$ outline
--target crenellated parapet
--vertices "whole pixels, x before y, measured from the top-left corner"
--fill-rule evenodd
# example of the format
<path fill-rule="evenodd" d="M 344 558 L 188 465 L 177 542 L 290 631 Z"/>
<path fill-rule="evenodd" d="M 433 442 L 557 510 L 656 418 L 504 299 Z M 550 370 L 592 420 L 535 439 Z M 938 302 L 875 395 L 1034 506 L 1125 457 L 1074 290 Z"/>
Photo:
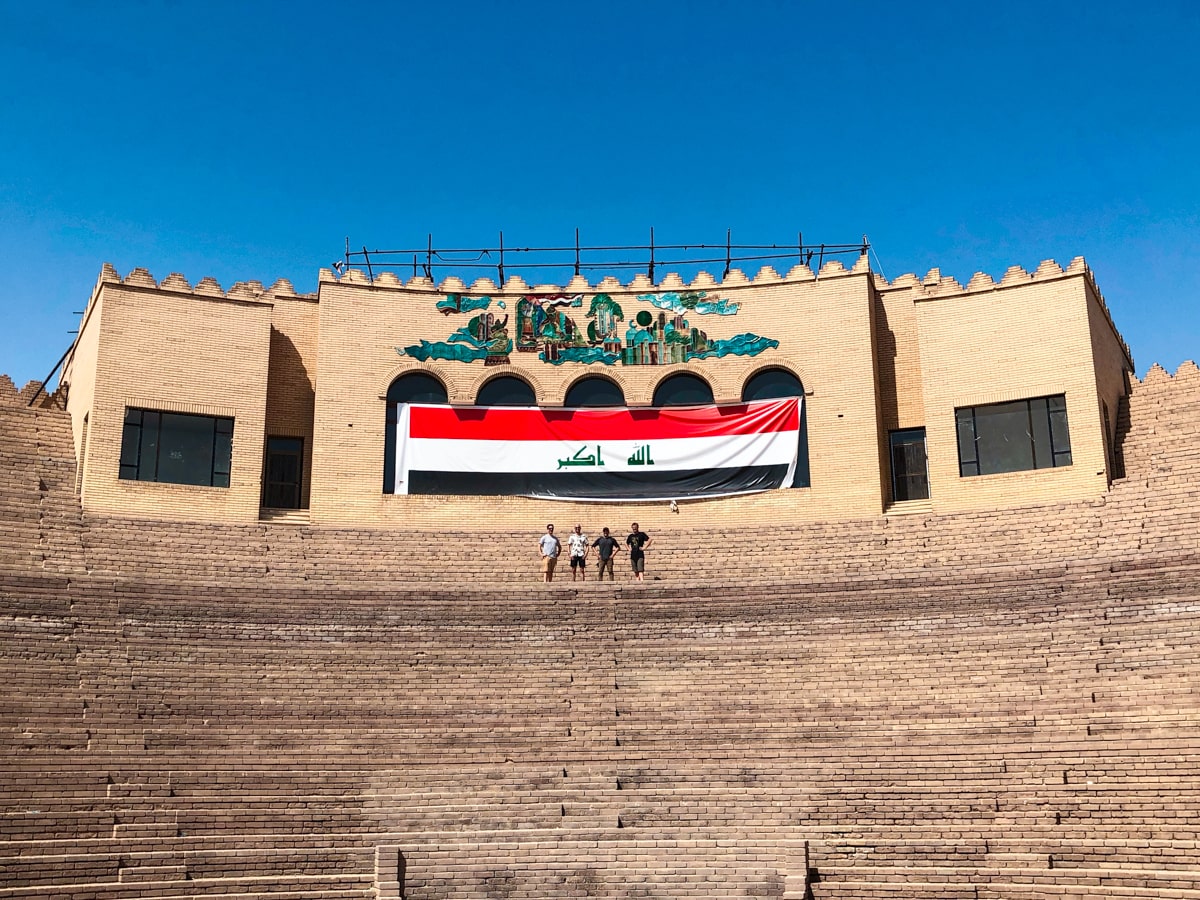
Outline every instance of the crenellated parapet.
<path fill-rule="evenodd" d="M 268 288 L 257 280 L 239 281 L 227 290 L 213 277 L 203 277 L 193 286 L 182 273 L 172 273 L 159 281 L 145 268 L 138 266 L 122 277 L 110 263 L 104 263 L 91 297 L 92 302 L 105 284 L 112 284 L 156 290 L 176 294 L 189 294 L 197 297 L 234 300 L 248 302 L 271 302 L 277 300 L 316 300 L 316 293 L 299 293 L 287 278 L 279 278 Z"/>
<path fill-rule="evenodd" d="M 998 281 L 986 272 L 977 271 L 965 286 L 951 276 L 945 276 L 938 267 L 931 268 L 922 279 L 912 273 L 901 274 L 889 282 L 881 273 L 873 273 L 875 286 L 881 290 L 909 288 L 923 297 L 940 298 L 1012 287 L 1074 275 L 1085 274 L 1094 290 L 1094 281 L 1083 257 L 1075 257 L 1065 269 L 1054 260 L 1044 259 L 1032 273 L 1018 265 L 1010 266 Z"/>
<path fill-rule="evenodd" d="M 0 407 L 26 408 L 30 407 L 41 408 L 62 408 L 62 399 L 58 391 L 47 393 L 43 388 L 43 383 L 36 380 L 30 380 L 19 391 L 8 374 L 0 374 Z"/>
<path fill-rule="evenodd" d="M 1185 360 L 1177 368 L 1174 374 L 1170 373 L 1157 362 L 1153 364 L 1147 372 L 1145 377 L 1137 380 L 1137 384 L 1143 388 L 1190 390 L 1200 390 L 1200 369 L 1193 360 Z"/>
<path fill-rule="evenodd" d="M 817 272 L 804 263 L 794 265 L 784 275 L 771 265 L 763 265 L 751 279 L 739 268 L 730 268 L 723 278 L 717 279 L 709 271 L 701 270 L 687 282 L 678 272 L 667 272 L 656 282 L 651 280 L 646 273 L 638 273 L 625 282 L 609 274 L 593 284 L 585 275 L 575 275 L 565 284 L 540 284 L 531 286 L 517 274 L 509 276 L 502 287 L 487 277 L 478 278 L 469 286 L 457 275 L 447 275 L 439 283 L 421 273 L 405 279 L 388 269 L 372 275 L 360 268 L 350 268 L 338 273 L 328 267 L 319 270 L 318 281 L 322 283 L 462 294 L 467 295 L 541 293 L 561 292 L 568 293 L 660 291 L 714 291 L 771 285 L 787 282 L 814 282 L 823 279 L 871 273 L 868 257 L 863 253 L 849 270 L 837 259 L 826 260 Z"/>
<path fill-rule="evenodd" d="M 1114 334 L 1118 337 L 1123 351 L 1132 364 L 1132 353 L 1116 327 L 1105 299 L 1097 287 L 1093 273 L 1082 256 L 1077 256 L 1064 268 L 1052 259 L 1043 260 L 1032 273 L 1018 265 L 1009 266 L 999 280 L 982 271 L 976 271 L 965 286 L 952 277 L 943 275 L 938 267 L 930 269 L 923 279 L 911 273 L 902 274 L 890 282 L 879 273 L 873 273 L 875 288 L 880 291 L 908 289 L 912 292 L 914 300 L 942 300 L 1023 286 L 1035 283 L 1082 275 Z"/>

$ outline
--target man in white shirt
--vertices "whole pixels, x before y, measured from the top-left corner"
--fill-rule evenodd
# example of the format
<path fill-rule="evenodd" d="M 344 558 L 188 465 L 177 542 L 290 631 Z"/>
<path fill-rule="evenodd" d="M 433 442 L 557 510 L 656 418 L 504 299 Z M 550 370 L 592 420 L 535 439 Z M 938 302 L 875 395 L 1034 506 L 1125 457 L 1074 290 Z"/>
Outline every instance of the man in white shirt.
<path fill-rule="evenodd" d="M 568 536 L 569 560 L 572 573 L 572 580 L 575 581 L 577 572 L 582 580 L 586 580 L 586 559 L 589 553 L 590 543 L 587 536 L 581 532 L 582 526 L 577 523 L 573 532 Z"/>

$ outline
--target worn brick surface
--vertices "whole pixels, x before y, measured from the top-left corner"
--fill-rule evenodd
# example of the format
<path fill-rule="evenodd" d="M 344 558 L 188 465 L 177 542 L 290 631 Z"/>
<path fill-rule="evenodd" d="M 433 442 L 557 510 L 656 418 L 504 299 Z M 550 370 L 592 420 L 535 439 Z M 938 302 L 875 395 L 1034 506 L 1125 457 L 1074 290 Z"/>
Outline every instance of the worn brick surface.
<path fill-rule="evenodd" d="M 1200 690 L 1200 451 L 1200 371 L 1187 364 L 1173 376 L 1154 368 L 1133 390 L 1117 424 L 1126 476 L 1097 498 L 943 515 L 876 516 L 822 523 L 759 523 L 757 540 L 735 541 L 719 526 L 659 528 L 649 558 L 658 582 L 540 586 L 531 532 L 479 523 L 472 529 L 224 525 L 81 513 L 69 417 L 51 399 L 28 408 L 12 386 L 0 383 L 0 754 L 0 894 L 23 898 L 241 897 L 246 898 L 689 897 L 869 898 L 1200 897 Z"/>

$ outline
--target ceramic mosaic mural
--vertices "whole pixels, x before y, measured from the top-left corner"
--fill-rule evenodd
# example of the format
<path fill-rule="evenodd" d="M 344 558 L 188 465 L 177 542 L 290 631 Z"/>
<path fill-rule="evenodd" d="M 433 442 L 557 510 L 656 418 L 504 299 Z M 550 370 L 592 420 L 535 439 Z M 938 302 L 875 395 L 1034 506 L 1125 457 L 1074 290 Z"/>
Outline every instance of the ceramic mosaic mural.
<path fill-rule="evenodd" d="M 666 292 L 639 294 L 636 299 L 642 306 L 628 320 L 622 306 L 607 293 L 592 294 L 581 324 L 575 320 L 584 309 L 584 294 L 528 294 L 519 299 L 511 321 L 503 301 L 494 301 L 489 296 L 471 297 L 451 293 L 435 304 L 446 315 L 477 313 L 442 341 L 422 341 L 414 345 L 396 348 L 398 353 L 422 361 L 437 359 L 467 362 L 483 360 L 486 366 L 509 363 L 511 353 L 536 354 L 539 360 L 556 366 L 567 362 L 633 365 L 665 365 L 697 359 L 732 355 L 753 356 L 779 345 L 779 341 L 746 332 L 727 339 L 711 339 L 704 330 L 693 326 L 685 316 L 736 316 L 738 304 L 726 299 L 710 298 L 703 292 Z"/>

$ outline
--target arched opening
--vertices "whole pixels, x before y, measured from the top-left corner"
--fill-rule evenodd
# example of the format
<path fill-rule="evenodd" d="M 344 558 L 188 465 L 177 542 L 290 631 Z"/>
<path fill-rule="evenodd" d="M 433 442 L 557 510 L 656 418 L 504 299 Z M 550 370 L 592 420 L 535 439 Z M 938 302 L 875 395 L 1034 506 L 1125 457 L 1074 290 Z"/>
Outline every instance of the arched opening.
<path fill-rule="evenodd" d="M 653 396 L 652 405 L 656 407 L 679 406 L 690 406 L 712 404 L 714 400 L 711 387 L 705 380 L 691 373 L 677 373 L 663 380 L 657 387 Z"/>
<path fill-rule="evenodd" d="M 399 406 L 406 403 L 447 404 L 447 393 L 445 387 L 436 377 L 424 372 L 411 372 L 397 377 L 389 387 L 386 397 L 385 453 L 384 464 L 384 494 L 394 493 L 398 414 Z"/>
<path fill-rule="evenodd" d="M 493 407 L 532 407 L 537 405 L 534 390 L 527 382 L 515 376 L 503 375 L 486 382 L 480 389 L 474 405 Z"/>
<path fill-rule="evenodd" d="M 801 381 L 792 373 L 783 369 L 766 369 L 755 374 L 743 385 L 742 400 L 747 401 L 803 397 L 804 391 Z M 802 402 L 798 441 L 797 463 L 792 487 L 811 487 L 807 430 L 807 405 Z"/>
<path fill-rule="evenodd" d="M 621 387 L 607 378 L 592 376 L 578 380 L 567 392 L 563 405 L 568 408 L 593 407 L 625 407 L 625 399 Z"/>

